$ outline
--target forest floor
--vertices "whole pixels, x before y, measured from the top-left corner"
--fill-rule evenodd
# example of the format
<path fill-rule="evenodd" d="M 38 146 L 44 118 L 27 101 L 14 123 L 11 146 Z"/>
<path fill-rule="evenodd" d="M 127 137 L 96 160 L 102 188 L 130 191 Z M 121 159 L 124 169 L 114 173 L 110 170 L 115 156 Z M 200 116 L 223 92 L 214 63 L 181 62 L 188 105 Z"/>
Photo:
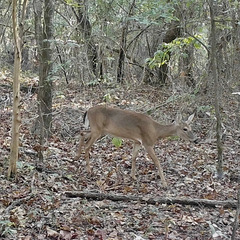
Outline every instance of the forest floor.
<path fill-rule="evenodd" d="M 10 151 L 12 107 L 11 80 L 9 76 L 1 79 L 0 90 L 1 94 L 0 105 L 0 183 L 0 239 L 42 240 L 47 239 L 83 239 L 118 240 L 131 239 L 135 240 L 154 239 L 192 240 L 199 239 L 230 239 L 236 210 L 233 206 L 206 206 L 197 201 L 202 199 L 209 200 L 236 201 L 239 186 L 240 158 L 240 134 L 234 125 L 234 117 L 232 109 L 228 108 L 223 111 L 223 117 L 226 130 L 224 141 L 224 176 L 220 181 L 216 175 L 216 164 L 217 160 L 216 144 L 214 140 L 214 119 L 203 111 L 198 111 L 192 128 L 201 140 L 198 144 L 191 143 L 175 138 L 169 138 L 158 141 L 155 147 L 156 154 L 162 165 L 169 187 L 164 189 L 153 162 L 149 160 L 144 150 L 140 151 L 137 161 L 137 181 L 130 179 L 132 143 L 125 140 L 120 148 L 116 148 L 109 137 L 105 137 L 97 141 L 91 151 L 91 159 L 92 175 L 87 173 L 83 156 L 78 161 L 74 161 L 80 133 L 83 113 L 91 106 L 108 101 L 110 105 L 150 114 L 156 121 L 168 123 L 174 118 L 181 107 L 183 101 L 173 100 L 172 96 L 160 89 L 144 86 L 129 89 L 125 87 L 109 88 L 97 86 L 84 89 L 73 85 L 56 87 L 53 100 L 54 115 L 52 136 L 46 143 L 43 168 L 36 167 L 38 160 L 37 154 L 34 149 L 38 147 L 38 135 L 31 132 L 37 117 L 37 95 L 33 91 L 34 79 L 25 79 L 23 85 L 28 86 L 21 91 L 22 98 L 21 103 L 22 124 L 20 131 L 20 148 L 17 178 L 9 181 L 6 177 Z M 196 205 L 180 203 L 152 203 L 147 200 L 160 198 L 169 199 L 195 199 Z M 67 192 L 84 192 L 86 197 L 71 197 Z M 101 194 L 99 199 L 88 197 L 88 193 Z M 185 112 L 185 116 L 190 115 L 195 109 L 194 107 Z M 117 196 L 129 197 L 129 200 L 117 199 Z M 240 228 L 238 230 L 236 239 L 240 239 Z M 231 105 L 236 106 L 234 100 Z M 111 194 L 112 199 L 108 198 Z"/>

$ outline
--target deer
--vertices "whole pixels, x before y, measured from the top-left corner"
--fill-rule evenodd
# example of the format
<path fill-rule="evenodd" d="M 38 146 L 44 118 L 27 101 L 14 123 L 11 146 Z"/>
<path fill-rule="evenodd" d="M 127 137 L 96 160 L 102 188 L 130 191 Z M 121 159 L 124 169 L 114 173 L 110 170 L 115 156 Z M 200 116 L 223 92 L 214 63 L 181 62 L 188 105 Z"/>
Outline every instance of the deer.
<path fill-rule="evenodd" d="M 80 141 L 75 160 L 80 158 L 83 147 L 85 150 L 85 157 L 87 170 L 90 174 L 91 170 L 89 161 L 89 152 L 92 146 L 96 141 L 98 139 L 105 135 L 109 135 L 123 139 L 127 139 L 132 140 L 134 144 L 133 147 L 131 169 L 130 176 L 136 181 L 136 160 L 138 152 L 142 146 L 143 146 L 157 168 L 163 187 L 167 188 L 167 182 L 165 179 L 161 165 L 155 154 L 154 147 L 158 139 L 160 139 L 172 136 L 177 136 L 184 140 L 196 142 L 196 138 L 193 133 L 190 124 L 194 118 L 194 114 L 190 115 L 187 121 L 182 121 L 181 115 L 177 115 L 176 119 L 172 124 L 166 125 L 160 124 L 145 114 L 129 110 L 125 110 L 117 108 L 114 108 L 103 105 L 98 105 L 90 108 L 84 115 L 83 119 L 85 127 L 90 127 L 90 131 L 85 133 L 81 132 L 80 137 Z"/>

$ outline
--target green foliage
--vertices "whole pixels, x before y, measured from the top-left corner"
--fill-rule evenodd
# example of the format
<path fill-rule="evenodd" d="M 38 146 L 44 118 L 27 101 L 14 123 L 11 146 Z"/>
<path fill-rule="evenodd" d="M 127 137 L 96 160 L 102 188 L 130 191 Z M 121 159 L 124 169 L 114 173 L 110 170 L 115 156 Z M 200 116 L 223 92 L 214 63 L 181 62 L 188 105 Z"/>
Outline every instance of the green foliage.
<path fill-rule="evenodd" d="M 215 114 L 215 111 L 214 106 L 208 105 L 202 105 L 197 107 L 197 112 L 201 112 L 206 114 L 207 115 L 211 118 L 214 118 Z"/>
<path fill-rule="evenodd" d="M 109 93 L 108 93 L 104 95 L 104 101 L 107 102 L 111 102 L 112 100 L 111 94 Z"/>
<path fill-rule="evenodd" d="M 131 20 L 140 24 L 147 25 L 154 24 L 159 25 L 163 23 L 167 23 L 173 20 L 178 20 L 174 14 L 175 10 L 174 6 L 176 1 L 172 1 L 162 0 L 163 1 L 155 0 L 136 0 L 134 8 L 131 15 L 127 19 L 127 14 L 132 3 L 127 0 L 120 0 L 116 1 L 106 0 L 108 1 L 100 0 L 96 0 L 94 4 L 89 4 L 88 9 L 94 31 L 99 31 L 98 26 L 101 21 L 102 23 L 101 31 L 102 29 L 106 35 L 112 38 L 119 32 L 119 27 L 123 22 L 127 20 Z"/>
<path fill-rule="evenodd" d="M 114 145 L 114 146 L 118 148 L 121 147 L 122 143 L 122 139 L 114 137 L 112 140 L 112 142 Z"/>
<path fill-rule="evenodd" d="M 136 13 L 130 18 L 142 24 L 148 25 L 151 24 L 160 24 L 164 22 L 167 23 L 172 21 L 173 20 L 178 20 L 174 15 L 174 10 L 175 12 L 174 5 L 174 1 L 170 1 L 162 0 L 163 1 L 155 0 L 142 0 L 144 1 L 139 1 L 135 4 L 138 6 L 137 9 Z"/>
<path fill-rule="evenodd" d="M 65 0 L 66 4 L 72 7 L 76 7 L 74 8 L 79 7 L 80 7 L 80 5 L 78 1 L 74 0 Z"/>
<path fill-rule="evenodd" d="M 202 105 L 197 107 L 197 111 L 207 112 L 208 110 L 208 112 L 213 110 L 213 107 L 209 105 Z"/>
<path fill-rule="evenodd" d="M 168 46 L 166 49 L 164 45 L 163 44 L 162 48 L 155 52 L 154 57 L 152 58 L 147 58 L 146 61 L 150 68 L 151 69 L 155 68 L 156 67 L 160 67 L 165 64 L 169 60 L 170 56 L 170 52 Z"/>
<path fill-rule="evenodd" d="M 178 38 L 169 43 L 163 43 L 158 51 L 155 52 L 153 58 L 147 58 L 146 61 L 151 70 L 152 69 L 156 67 L 160 67 L 168 62 L 170 58 L 170 55 L 177 54 L 181 55 L 183 57 L 187 57 L 186 54 L 184 56 L 183 50 L 190 46 L 192 46 L 196 49 L 199 49 L 201 46 L 199 42 L 198 43 L 197 38 L 201 38 L 201 36 L 199 35 L 195 35 L 197 36 L 191 37 L 192 36 L 185 38 Z"/>
<path fill-rule="evenodd" d="M 180 137 L 176 136 L 172 136 L 168 137 L 168 140 L 172 141 L 176 141 L 180 139 Z"/>

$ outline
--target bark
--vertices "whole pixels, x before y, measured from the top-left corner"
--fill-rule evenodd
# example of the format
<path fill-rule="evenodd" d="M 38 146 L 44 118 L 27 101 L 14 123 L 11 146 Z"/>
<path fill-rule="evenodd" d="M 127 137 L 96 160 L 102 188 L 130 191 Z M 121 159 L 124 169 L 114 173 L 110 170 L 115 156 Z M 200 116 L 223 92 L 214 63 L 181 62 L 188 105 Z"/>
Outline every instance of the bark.
<path fill-rule="evenodd" d="M 65 70 L 64 62 L 62 58 L 62 55 L 61 54 L 58 46 L 56 42 L 55 48 L 56 47 L 57 54 L 61 65 L 63 67 L 61 67 L 65 77 L 66 83 L 69 84 L 69 82 L 66 69 Z"/>
<path fill-rule="evenodd" d="M 22 37 L 21 41 L 22 43 L 22 56 L 21 67 L 24 71 L 29 70 L 31 70 L 32 59 L 29 58 L 31 58 L 30 53 L 30 49 L 31 43 L 29 44 L 24 44 L 26 43 L 28 39 L 27 40 L 23 33 L 22 35 L 21 33 Z M 27 19 L 28 20 L 30 16 L 30 9 L 29 5 L 26 6 L 26 10 L 25 19 Z M 29 28 L 28 26 L 28 29 L 25 29 L 25 33 Z M 34 44 L 33 41 L 32 44 Z"/>
<path fill-rule="evenodd" d="M 184 50 L 185 57 L 183 57 L 180 63 L 180 67 L 181 71 L 180 77 L 181 77 L 188 87 L 193 87 L 193 89 L 196 85 L 196 84 L 193 77 L 192 71 L 193 53 L 193 48 L 189 46 Z"/>
<path fill-rule="evenodd" d="M 233 38 L 232 36 L 233 41 L 233 45 L 235 52 L 235 54 L 233 58 L 233 78 L 237 80 L 236 88 L 235 91 L 240 92 L 240 81 L 238 80 L 240 72 L 239 68 L 240 56 L 240 26 L 238 20 L 240 17 L 240 3 L 238 3 L 238 7 L 236 10 L 236 12 L 233 12 L 232 16 L 232 20 Z M 238 106 L 235 111 L 236 117 L 236 124 L 237 128 L 240 128 L 240 113 L 239 115 L 240 109 L 240 94 L 236 96 L 238 102 Z"/>
<path fill-rule="evenodd" d="M 180 37 L 180 33 L 179 22 L 175 21 L 173 21 L 170 25 L 170 26 L 164 37 L 163 42 L 165 43 L 169 43 L 176 39 L 176 38 Z M 168 73 L 168 63 L 166 63 L 162 65 L 159 70 L 159 78 L 160 84 L 165 84 L 166 82 L 167 77 Z"/>
<path fill-rule="evenodd" d="M 13 3 L 12 16 L 13 26 L 13 30 L 15 46 L 14 70 L 13 83 L 13 110 L 12 131 L 12 135 L 11 148 L 9 165 L 8 172 L 8 178 L 12 177 L 12 176 L 16 175 L 17 170 L 16 169 L 16 163 L 18 159 L 19 137 L 19 131 L 21 119 L 20 116 L 20 110 L 19 106 L 20 100 L 20 83 L 19 79 L 21 64 L 21 51 L 19 35 L 17 28 L 17 0 L 14 0 Z"/>
<path fill-rule="evenodd" d="M 126 20 L 126 24 L 125 22 L 122 29 L 121 39 L 120 40 L 120 45 L 119 56 L 117 70 L 117 81 L 121 83 L 123 82 L 124 72 L 124 65 L 125 57 L 127 49 L 127 38 L 128 30 L 129 20 Z M 135 0 L 132 1 L 132 2 L 126 18 L 126 19 L 130 17 L 128 16 L 131 16 L 135 5 Z"/>
<path fill-rule="evenodd" d="M 173 41 L 175 39 L 179 37 L 180 37 L 180 33 L 179 22 L 175 21 L 174 21 L 170 23 L 167 31 L 163 38 L 163 42 L 165 43 L 169 43 Z M 168 75 L 168 62 L 167 62 L 155 70 L 157 71 L 157 80 L 155 83 L 158 85 L 164 85 L 166 82 Z M 154 41 L 155 40 L 151 41 L 152 45 L 148 44 L 149 46 L 149 50 L 150 56 L 153 55 L 153 52 L 156 52 L 158 46 L 154 46 Z M 149 72 L 146 72 L 144 78 L 144 82 L 149 83 L 151 82 L 151 79 L 153 74 L 151 74 L 151 71 L 147 71 Z M 171 57 L 170 55 L 169 59 Z M 151 51 L 150 49 L 151 47 Z"/>
<path fill-rule="evenodd" d="M 117 81 L 122 83 L 123 82 L 124 70 L 124 65 L 126 50 L 126 43 L 128 28 L 128 24 L 126 24 L 123 28 L 120 42 L 120 46 L 119 55 L 117 71 Z"/>
<path fill-rule="evenodd" d="M 98 74 L 97 70 L 98 56 L 97 52 L 96 45 L 92 37 L 92 28 L 91 23 L 89 19 L 87 11 L 87 7 L 86 2 L 82 0 L 78 0 L 79 7 L 78 5 L 77 10 L 76 12 L 74 7 L 72 9 L 77 19 L 78 24 L 78 28 L 82 34 L 84 38 L 87 48 L 88 64 L 89 62 L 90 69 L 95 76 L 99 75 Z"/>
<path fill-rule="evenodd" d="M 78 197 L 83 198 L 100 201 L 106 199 L 114 201 L 137 201 L 143 203 L 155 205 L 158 204 L 170 204 L 168 205 L 175 204 L 188 205 L 195 206 L 216 207 L 221 206 L 227 208 L 236 208 L 237 206 L 237 201 L 226 200 L 226 201 L 215 200 L 201 199 L 196 199 L 174 198 L 147 198 L 139 196 L 130 196 L 122 195 L 108 194 L 96 192 L 81 192 L 75 191 L 73 192 L 66 192 L 64 193 L 68 196 L 66 197 L 74 198 Z"/>
<path fill-rule="evenodd" d="M 237 229 L 239 225 L 240 209 L 240 189 L 239 187 L 238 193 L 238 197 L 237 208 L 236 212 L 235 219 L 233 226 L 233 230 L 231 238 L 231 240 L 233 240 L 237 239 L 236 236 Z"/>
<path fill-rule="evenodd" d="M 45 0 L 44 5 L 44 12 L 43 23 L 42 25 L 41 8 L 42 10 L 41 2 L 36 1 L 35 22 L 36 20 L 35 28 L 36 36 L 38 44 L 39 49 L 39 58 L 40 62 L 39 71 L 39 81 L 38 102 L 39 106 L 38 106 L 40 127 L 42 134 L 41 133 L 42 138 L 51 136 L 52 116 L 52 82 L 51 78 L 52 64 L 52 56 L 51 58 L 52 53 L 50 45 L 50 42 L 53 38 L 53 23 L 52 25 L 53 16 L 54 2 L 50 0 Z"/>
<path fill-rule="evenodd" d="M 21 51 L 22 51 L 21 46 L 21 40 L 23 36 L 23 22 L 25 17 L 28 0 L 24 0 L 23 4 L 22 13 L 19 26 L 19 30 L 18 32 L 17 13 L 17 0 L 14 0 L 13 3 L 12 10 L 13 34 L 15 46 L 14 68 L 13 81 L 13 110 L 12 131 L 11 150 L 10 155 L 8 173 L 8 178 L 15 176 L 17 172 L 16 163 L 18 159 L 19 139 L 19 131 L 21 122 L 20 109 L 19 104 L 20 106 L 20 80 L 19 80 L 21 69 L 21 58 L 22 60 Z"/>
<path fill-rule="evenodd" d="M 222 178 L 223 174 L 223 152 L 222 133 L 222 123 L 220 111 L 220 102 L 219 104 L 220 96 L 220 86 L 217 71 L 217 60 L 216 55 L 217 57 L 216 48 L 216 29 L 214 17 L 215 17 L 214 8 L 215 8 L 213 0 L 211 0 L 209 5 L 210 9 L 211 27 L 211 65 L 212 75 L 214 82 L 214 102 L 215 108 L 216 122 L 217 120 L 216 127 L 217 148 L 218 155 L 217 172 L 219 178 Z"/>

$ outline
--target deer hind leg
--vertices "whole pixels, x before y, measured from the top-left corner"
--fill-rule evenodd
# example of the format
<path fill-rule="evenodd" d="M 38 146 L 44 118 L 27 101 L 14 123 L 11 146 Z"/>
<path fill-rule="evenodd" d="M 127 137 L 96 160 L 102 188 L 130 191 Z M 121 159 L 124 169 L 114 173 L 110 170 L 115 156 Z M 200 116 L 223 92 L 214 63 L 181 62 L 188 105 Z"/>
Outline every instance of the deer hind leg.
<path fill-rule="evenodd" d="M 162 167 L 161 167 L 160 163 L 155 154 L 153 147 L 149 146 L 145 146 L 145 148 L 147 152 L 153 161 L 158 170 L 158 172 L 164 187 L 167 187 L 167 183 L 164 176 Z"/>
<path fill-rule="evenodd" d="M 135 142 L 134 145 L 133 149 L 132 162 L 131 175 L 130 175 L 135 181 L 136 179 L 136 175 L 135 177 L 136 169 L 136 159 L 139 149 L 140 151 L 141 145 L 139 142 Z"/>

